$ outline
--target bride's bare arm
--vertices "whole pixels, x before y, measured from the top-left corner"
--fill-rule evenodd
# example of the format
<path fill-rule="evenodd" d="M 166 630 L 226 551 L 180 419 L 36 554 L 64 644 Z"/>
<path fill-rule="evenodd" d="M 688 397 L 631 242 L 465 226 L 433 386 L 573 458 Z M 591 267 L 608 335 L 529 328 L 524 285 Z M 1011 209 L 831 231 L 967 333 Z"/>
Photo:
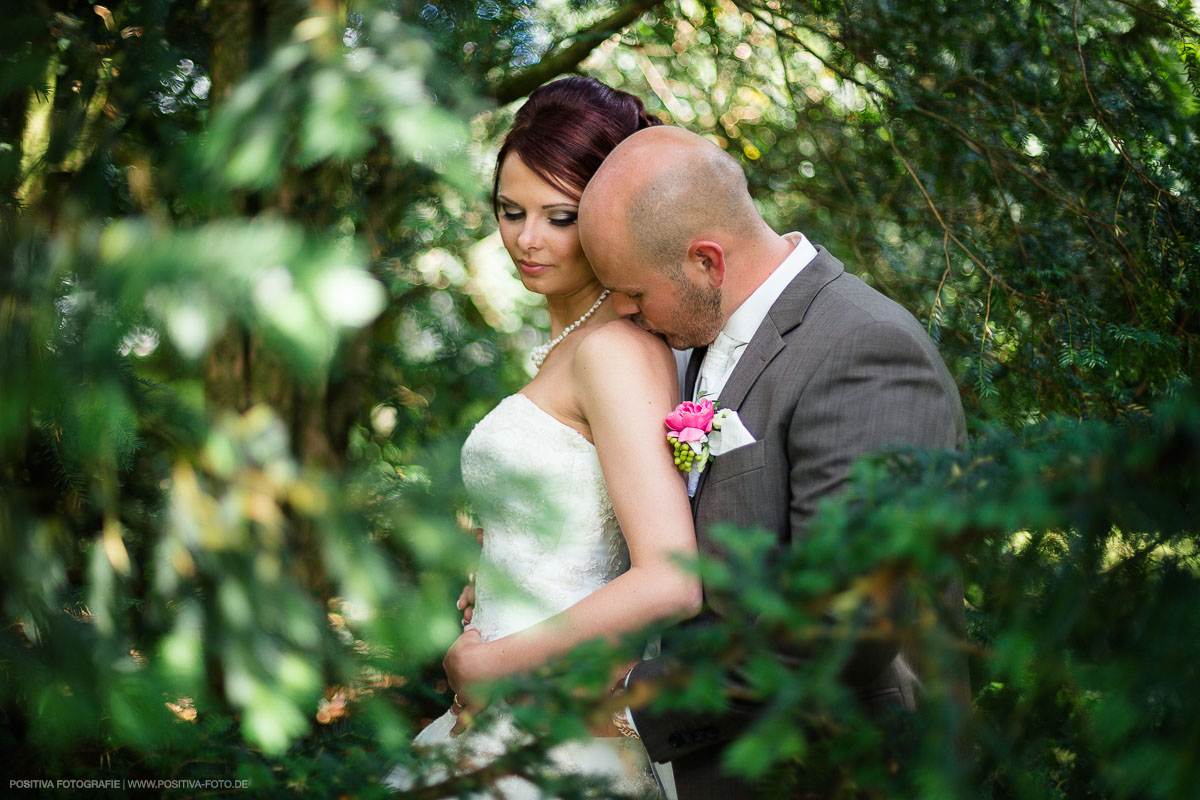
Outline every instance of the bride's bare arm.
<path fill-rule="evenodd" d="M 457 692 L 481 680 L 532 670 L 582 642 L 598 638 L 614 638 L 661 620 L 678 620 L 698 613 L 702 597 L 699 579 L 678 566 L 676 556 L 694 556 L 696 541 L 683 475 L 676 468 L 665 438 L 664 418 L 674 408 L 677 392 L 676 364 L 666 344 L 623 319 L 592 332 L 576 351 L 573 368 L 576 393 L 590 428 L 613 506 L 630 551 L 630 569 L 565 611 L 533 627 L 485 644 L 473 631 L 464 634 L 448 652 L 444 662 L 451 685 Z"/>

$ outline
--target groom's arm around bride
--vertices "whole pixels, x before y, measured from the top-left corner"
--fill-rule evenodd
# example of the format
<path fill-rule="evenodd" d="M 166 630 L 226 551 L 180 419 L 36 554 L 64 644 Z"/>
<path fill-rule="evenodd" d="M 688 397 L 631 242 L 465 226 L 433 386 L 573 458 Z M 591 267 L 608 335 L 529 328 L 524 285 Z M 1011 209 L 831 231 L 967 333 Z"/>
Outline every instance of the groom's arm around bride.
<path fill-rule="evenodd" d="M 748 193 L 740 167 L 714 144 L 679 129 L 658 128 L 633 135 L 610 155 L 585 192 L 580 209 L 581 240 L 597 274 L 637 323 L 666 337 L 673 347 L 697 347 L 688 375 L 692 387 L 700 375 L 701 392 L 735 412 L 756 441 L 715 459 L 704 472 L 692 503 L 700 552 L 719 559 L 723 554 L 710 532 L 718 523 L 773 531 L 781 547 L 802 548 L 817 503 L 844 490 L 850 465 L 857 457 L 896 445 L 951 449 L 963 446 L 966 432 L 958 392 L 933 343 L 912 315 L 847 272 L 837 258 L 798 235 L 780 236 L 763 223 Z M 747 714 L 652 713 L 635 710 L 634 721 L 653 760 L 673 763 L 680 798 L 753 796 L 753 788 L 720 772 L 721 748 L 746 725 Z M 888 706 L 915 709 L 919 684 L 912 657 L 893 641 L 856 642 L 842 679 L 869 710 Z M 669 669 L 669 638 L 661 662 L 638 665 L 630 680 L 656 679 Z M 705 619 L 719 622 L 728 610 L 707 591 Z M 947 589 L 947 607 L 962 615 L 961 586 Z M 702 350 L 717 338 L 711 357 Z"/>

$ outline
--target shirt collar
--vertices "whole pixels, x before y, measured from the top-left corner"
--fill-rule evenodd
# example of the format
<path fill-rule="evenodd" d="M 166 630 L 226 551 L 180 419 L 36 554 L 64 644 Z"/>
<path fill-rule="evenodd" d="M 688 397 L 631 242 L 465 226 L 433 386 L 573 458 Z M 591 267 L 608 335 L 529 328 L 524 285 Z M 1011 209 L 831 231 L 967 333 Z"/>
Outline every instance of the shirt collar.
<path fill-rule="evenodd" d="M 817 255 L 816 249 L 802 233 L 794 232 L 784 235 L 788 240 L 795 243 L 793 250 L 774 270 L 767 278 L 734 312 L 723 327 L 722 332 L 741 343 L 749 343 L 766 317 L 770 309 L 794 279 Z"/>

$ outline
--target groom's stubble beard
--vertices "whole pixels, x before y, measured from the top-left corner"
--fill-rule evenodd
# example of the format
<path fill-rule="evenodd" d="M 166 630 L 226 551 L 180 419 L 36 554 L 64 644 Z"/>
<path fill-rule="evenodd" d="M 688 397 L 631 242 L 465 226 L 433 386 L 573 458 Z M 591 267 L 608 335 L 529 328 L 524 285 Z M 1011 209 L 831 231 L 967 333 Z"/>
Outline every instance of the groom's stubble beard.
<path fill-rule="evenodd" d="M 696 285 L 681 275 L 671 277 L 678 289 L 678 301 L 673 312 L 669 328 L 664 327 L 659 329 L 673 348 L 680 350 L 708 345 L 714 340 L 724 325 L 721 288 L 717 287 Z"/>

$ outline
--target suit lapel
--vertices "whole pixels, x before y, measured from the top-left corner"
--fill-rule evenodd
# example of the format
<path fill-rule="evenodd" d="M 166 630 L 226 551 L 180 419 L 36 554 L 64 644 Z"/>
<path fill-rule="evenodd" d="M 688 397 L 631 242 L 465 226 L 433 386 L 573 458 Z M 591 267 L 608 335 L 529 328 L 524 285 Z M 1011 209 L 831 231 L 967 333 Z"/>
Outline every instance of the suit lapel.
<path fill-rule="evenodd" d="M 801 324 L 813 300 L 822 289 L 844 272 L 844 264 L 817 245 L 818 254 L 789 285 L 771 308 L 736 365 L 720 395 L 719 407 L 741 411 L 748 393 L 767 366 L 785 347 L 783 336 Z M 695 495 L 691 498 L 693 514 L 695 514 L 709 473 L 707 468 L 701 475 Z M 687 373 L 693 387 L 700 360 L 694 355 Z"/>
<path fill-rule="evenodd" d="M 801 324 L 810 305 L 821 289 L 844 272 L 843 264 L 818 245 L 818 254 L 790 284 L 773 305 L 736 365 L 720 395 L 720 407 L 739 410 L 747 394 L 763 370 L 784 347 L 783 335 Z"/>

